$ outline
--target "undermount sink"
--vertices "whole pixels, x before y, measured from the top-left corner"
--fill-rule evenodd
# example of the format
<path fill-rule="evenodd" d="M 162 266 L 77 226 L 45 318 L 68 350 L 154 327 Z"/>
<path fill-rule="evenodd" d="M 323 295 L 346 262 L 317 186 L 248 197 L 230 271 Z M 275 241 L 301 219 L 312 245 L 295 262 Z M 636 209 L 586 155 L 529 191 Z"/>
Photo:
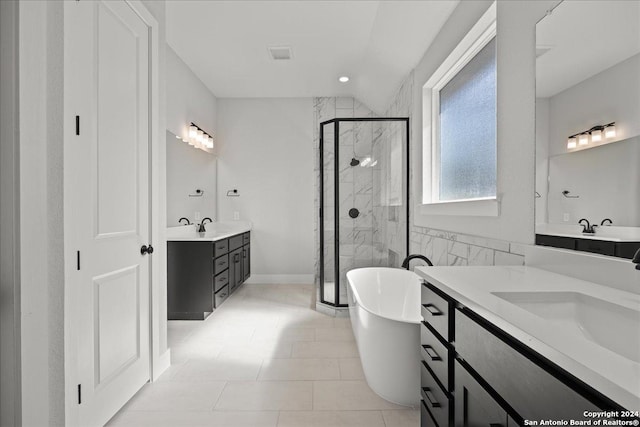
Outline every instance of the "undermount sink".
<path fill-rule="evenodd" d="M 492 294 L 533 314 L 572 334 L 577 334 L 630 360 L 640 363 L 640 311 L 632 309 L 584 294 L 577 292 L 493 292 Z"/>

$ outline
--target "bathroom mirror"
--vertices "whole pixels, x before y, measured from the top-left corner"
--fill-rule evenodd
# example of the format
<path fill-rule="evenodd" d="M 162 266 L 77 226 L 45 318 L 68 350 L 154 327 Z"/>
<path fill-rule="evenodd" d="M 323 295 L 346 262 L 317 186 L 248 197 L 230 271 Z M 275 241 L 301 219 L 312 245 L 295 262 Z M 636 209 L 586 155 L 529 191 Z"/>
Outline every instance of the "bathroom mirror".
<path fill-rule="evenodd" d="M 540 235 L 619 240 L 640 240 L 640 1 L 565 1 L 547 14 L 536 26 L 536 229 L 538 245 Z M 589 233 L 577 222 L 583 218 L 598 226 Z M 600 225 L 605 218 L 611 219 L 612 224 Z"/>

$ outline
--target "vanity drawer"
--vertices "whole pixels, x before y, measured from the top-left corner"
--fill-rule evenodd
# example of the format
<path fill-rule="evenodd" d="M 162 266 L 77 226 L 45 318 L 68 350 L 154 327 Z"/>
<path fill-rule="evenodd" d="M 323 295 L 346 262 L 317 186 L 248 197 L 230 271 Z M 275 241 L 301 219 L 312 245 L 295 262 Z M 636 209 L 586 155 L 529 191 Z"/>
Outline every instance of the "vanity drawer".
<path fill-rule="evenodd" d="M 224 286 L 224 287 L 214 294 L 215 307 L 217 308 L 228 298 L 229 294 L 229 290 L 228 285 Z"/>
<path fill-rule="evenodd" d="M 445 342 L 451 342 L 453 339 L 453 329 L 452 325 L 453 319 L 453 303 L 439 295 L 434 291 L 428 287 L 424 282 L 421 289 L 421 312 L 424 320 L 439 334 L 441 339 Z"/>
<path fill-rule="evenodd" d="M 250 232 L 249 232 L 242 234 L 243 240 L 243 245 L 245 245 L 249 243 L 250 241 Z"/>
<path fill-rule="evenodd" d="M 580 420 L 584 419 L 583 412 L 589 410 L 597 410 L 595 405 L 561 381 L 546 369 L 559 369 L 549 361 L 501 331 L 490 325 L 492 333 L 481 324 L 484 320 L 468 309 L 463 309 L 456 316 L 456 334 L 455 349 L 459 358 L 463 360 L 481 377 L 524 419 L 571 419 Z M 518 345 L 519 351 L 506 343 L 513 340 L 513 345 Z"/>
<path fill-rule="evenodd" d="M 450 380 L 450 376 L 449 349 L 441 342 L 434 335 L 424 324 L 421 324 L 421 343 L 420 350 L 422 359 L 427 365 L 445 391 L 451 391 L 452 387 Z"/>
<path fill-rule="evenodd" d="M 225 270 L 225 271 L 215 276 L 214 283 L 214 292 L 218 292 L 222 287 L 227 285 L 229 282 L 229 274 L 228 270 Z"/>
<path fill-rule="evenodd" d="M 227 269 L 229 264 L 229 259 L 228 255 L 224 255 L 219 257 L 214 260 L 214 274 L 218 274 Z"/>
<path fill-rule="evenodd" d="M 425 365 L 421 364 L 422 373 L 421 378 L 421 390 L 420 388 L 421 397 L 427 410 L 431 415 L 438 426 L 449 426 L 450 414 L 452 407 L 448 395 L 443 392 L 434 379 L 426 369 Z"/>
<path fill-rule="evenodd" d="M 214 242 L 214 257 L 218 257 L 222 255 L 227 254 L 229 251 L 229 243 L 228 239 L 225 239 Z"/>
<path fill-rule="evenodd" d="M 229 251 L 233 251 L 239 248 L 243 245 L 243 235 L 237 235 L 230 238 L 229 239 Z"/>
<path fill-rule="evenodd" d="M 606 255 L 610 255 L 611 256 L 615 255 L 615 242 L 607 241 L 596 240 L 586 239 L 577 239 L 577 250 Z"/>
<path fill-rule="evenodd" d="M 426 406 L 428 404 L 422 400 L 421 399 L 420 406 L 421 411 L 420 420 L 420 426 L 423 427 L 437 427 L 437 425 L 429 413 Z"/>

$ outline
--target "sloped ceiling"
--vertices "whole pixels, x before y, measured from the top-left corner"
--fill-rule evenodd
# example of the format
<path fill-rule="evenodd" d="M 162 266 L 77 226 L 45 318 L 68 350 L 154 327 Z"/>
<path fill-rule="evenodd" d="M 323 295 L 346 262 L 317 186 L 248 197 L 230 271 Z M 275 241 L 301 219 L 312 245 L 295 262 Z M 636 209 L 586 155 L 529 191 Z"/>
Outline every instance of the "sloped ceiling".
<path fill-rule="evenodd" d="M 417 63 L 457 5 L 458 1 L 187 1 L 168 0 L 167 5 L 167 41 L 182 59 L 217 97 L 277 97 L 354 96 L 378 113 L 384 112 L 403 79 Z M 291 46 L 294 58 L 287 61 L 275 61 L 269 56 L 268 46 Z M 338 82 L 338 76 L 347 75 L 351 80 L 345 84 Z"/>

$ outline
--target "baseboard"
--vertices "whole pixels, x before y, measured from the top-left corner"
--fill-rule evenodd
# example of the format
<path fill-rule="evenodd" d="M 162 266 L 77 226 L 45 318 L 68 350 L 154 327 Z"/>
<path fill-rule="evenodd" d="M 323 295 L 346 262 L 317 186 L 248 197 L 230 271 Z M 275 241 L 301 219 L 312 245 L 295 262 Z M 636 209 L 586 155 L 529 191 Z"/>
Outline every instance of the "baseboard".
<path fill-rule="evenodd" d="M 291 284 L 310 285 L 314 284 L 314 275 L 312 274 L 264 274 L 252 274 L 246 282 L 246 283 L 251 284 Z"/>
<path fill-rule="evenodd" d="M 152 382 L 157 381 L 160 376 L 170 367 L 171 363 L 171 353 L 170 349 L 168 349 L 160 356 L 155 357 L 153 361 L 153 375 Z"/>

